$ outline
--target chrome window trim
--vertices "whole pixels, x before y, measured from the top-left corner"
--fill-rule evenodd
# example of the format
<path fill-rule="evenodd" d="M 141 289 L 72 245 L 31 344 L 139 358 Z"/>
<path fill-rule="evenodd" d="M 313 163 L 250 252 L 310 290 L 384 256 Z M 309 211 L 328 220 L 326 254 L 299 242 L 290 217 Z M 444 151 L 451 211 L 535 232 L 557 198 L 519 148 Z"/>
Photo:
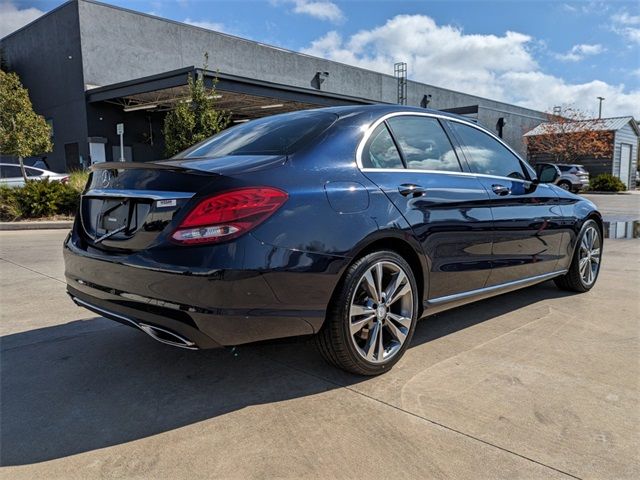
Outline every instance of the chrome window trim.
<path fill-rule="evenodd" d="M 462 171 L 458 172 L 439 170 L 415 169 L 373 168 L 361 168 L 360 170 L 365 173 L 372 173 L 376 172 L 387 173 L 396 173 L 400 172 L 417 173 L 438 174 L 460 176 L 489 178 L 501 180 L 506 180 L 512 182 L 519 182 L 529 186 L 532 182 L 532 180 L 520 179 L 511 177 L 495 176 L 494 175 L 465 172 Z"/>
<path fill-rule="evenodd" d="M 488 130 L 472 122 L 435 113 L 427 112 L 398 111 L 386 114 L 371 123 L 367 128 L 363 137 L 358 145 L 356 152 L 356 166 L 363 172 L 384 172 L 389 173 L 396 172 L 449 174 L 501 179 L 505 179 L 511 181 L 517 181 L 527 184 L 531 184 L 532 180 L 523 179 L 462 171 L 458 172 L 439 170 L 435 170 L 399 168 L 386 168 L 380 169 L 363 167 L 362 156 L 366 144 L 373 132 L 377 127 L 388 119 L 399 116 L 417 116 L 441 119 L 448 121 L 455 122 L 472 127 L 490 136 L 503 146 L 516 157 L 531 174 L 535 172 L 514 150 L 501 139 Z"/>

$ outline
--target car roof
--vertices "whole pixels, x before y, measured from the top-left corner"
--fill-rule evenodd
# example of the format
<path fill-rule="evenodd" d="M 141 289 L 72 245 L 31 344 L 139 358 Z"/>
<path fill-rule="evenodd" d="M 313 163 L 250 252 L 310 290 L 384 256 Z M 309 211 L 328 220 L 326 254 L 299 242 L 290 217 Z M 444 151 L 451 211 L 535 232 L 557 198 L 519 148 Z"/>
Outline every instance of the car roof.
<path fill-rule="evenodd" d="M 402 112 L 430 113 L 441 116 L 448 117 L 454 119 L 461 119 L 468 122 L 474 122 L 471 118 L 438 110 L 412 106 L 393 104 L 374 104 L 370 105 L 359 105 L 347 106 L 329 107 L 314 109 L 318 111 L 325 111 L 334 113 L 340 117 L 348 116 L 357 113 L 363 113 L 385 115 L 389 113 Z"/>
<path fill-rule="evenodd" d="M 57 172 L 53 172 L 53 171 L 29 165 L 24 165 L 25 169 L 31 169 L 49 173 L 54 174 L 58 174 Z M 0 167 L 20 167 L 20 165 L 16 163 L 0 163 Z"/>
<path fill-rule="evenodd" d="M 16 163 L 0 163 L 0 167 L 20 167 L 20 165 Z M 24 165 L 25 168 L 38 169 L 36 170 L 48 171 L 37 167 L 36 167 L 29 165 Z"/>

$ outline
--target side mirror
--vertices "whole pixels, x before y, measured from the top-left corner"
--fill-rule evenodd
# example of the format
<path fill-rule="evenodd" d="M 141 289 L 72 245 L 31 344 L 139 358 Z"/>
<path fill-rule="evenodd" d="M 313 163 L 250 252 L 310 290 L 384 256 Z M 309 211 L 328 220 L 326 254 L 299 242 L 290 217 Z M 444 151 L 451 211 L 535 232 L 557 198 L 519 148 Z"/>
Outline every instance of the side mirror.
<path fill-rule="evenodd" d="M 545 165 L 539 170 L 538 177 L 538 183 L 553 183 L 559 178 L 560 174 L 557 167 L 553 165 Z"/>

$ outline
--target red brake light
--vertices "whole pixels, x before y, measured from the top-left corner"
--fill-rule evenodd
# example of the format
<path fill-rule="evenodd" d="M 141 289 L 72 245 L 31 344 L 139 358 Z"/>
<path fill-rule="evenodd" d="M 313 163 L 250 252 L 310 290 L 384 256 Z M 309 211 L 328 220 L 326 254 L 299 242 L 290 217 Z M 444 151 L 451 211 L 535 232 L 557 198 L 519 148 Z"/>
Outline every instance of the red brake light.
<path fill-rule="evenodd" d="M 269 187 L 252 187 L 227 191 L 204 199 L 196 205 L 181 223 L 172 235 L 173 240 L 185 244 L 214 243 L 225 241 L 240 236 L 264 221 L 276 211 L 287 200 L 288 195 L 281 190 Z"/>

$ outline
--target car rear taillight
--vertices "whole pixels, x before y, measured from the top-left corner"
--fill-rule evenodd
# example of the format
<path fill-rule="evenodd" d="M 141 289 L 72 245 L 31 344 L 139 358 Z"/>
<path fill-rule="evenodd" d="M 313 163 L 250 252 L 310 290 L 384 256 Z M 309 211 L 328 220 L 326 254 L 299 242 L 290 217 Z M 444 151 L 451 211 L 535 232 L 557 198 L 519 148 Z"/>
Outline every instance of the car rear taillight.
<path fill-rule="evenodd" d="M 69 181 L 69 176 L 65 176 L 67 177 L 64 177 L 60 179 L 60 183 L 65 184 L 67 184 Z"/>
<path fill-rule="evenodd" d="M 264 221 L 283 205 L 288 197 L 287 193 L 275 188 L 267 187 L 251 187 L 228 191 L 203 199 L 191 210 L 172 235 L 173 240 L 182 244 L 216 243 L 236 238 L 252 229 Z"/>

